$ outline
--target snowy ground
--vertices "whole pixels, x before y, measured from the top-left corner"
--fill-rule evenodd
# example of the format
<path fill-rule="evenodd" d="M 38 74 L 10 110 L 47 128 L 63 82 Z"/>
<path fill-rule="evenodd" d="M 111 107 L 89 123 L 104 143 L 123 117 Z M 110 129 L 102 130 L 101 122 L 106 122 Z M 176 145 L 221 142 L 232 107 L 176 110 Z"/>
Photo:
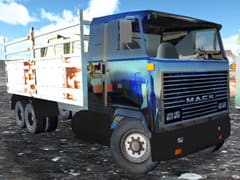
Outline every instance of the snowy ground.
<path fill-rule="evenodd" d="M 10 96 L 6 93 L 4 88 L 0 88 L 0 175 L 0 179 L 89 179 L 135 179 L 115 164 L 107 147 L 96 144 L 88 144 L 74 137 L 70 127 L 70 121 L 61 122 L 56 132 L 33 135 L 29 134 L 26 130 L 22 130 L 15 126 L 12 120 L 9 101 Z M 239 144 L 240 130 L 240 111 L 234 110 L 232 104 L 230 112 L 232 128 L 232 135 L 218 152 L 212 153 L 210 149 L 182 158 L 159 163 L 155 170 L 144 176 L 137 178 L 140 179 L 180 179 L 240 179 L 240 148 Z"/>

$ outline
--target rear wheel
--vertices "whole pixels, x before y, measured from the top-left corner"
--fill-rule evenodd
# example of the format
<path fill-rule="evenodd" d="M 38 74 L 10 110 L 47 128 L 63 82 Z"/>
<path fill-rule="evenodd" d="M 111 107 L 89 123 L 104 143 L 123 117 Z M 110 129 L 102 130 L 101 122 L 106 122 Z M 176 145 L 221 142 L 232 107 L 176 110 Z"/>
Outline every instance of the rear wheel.
<path fill-rule="evenodd" d="M 156 163 L 152 162 L 151 155 L 151 148 L 149 138 L 149 136 L 144 129 L 140 121 L 136 120 L 128 119 L 121 121 L 118 126 L 114 129 L 111 139 L 111 142 L 110 147 L 113 157 L 120 167 L 134 174 L 143 174 L 148 172 L 153 169 L 156 165 Z"/>
<path fill-rule="evenodd" d="M 58 117 L 56 116 L 48 116 L 46 117 L 45 118 L 45 123 L 46 121 L 45 126 L 45 130 L 44 128 L 45 132 L 48 132 L 55 131 L 57 127 L 58 123 Z"/>
<path fill-rule="evenodd" d="M 27 103 L 24 101 L 17 101 L 15 106 L 14 113 L 15 119 L 15 123 L 16 123 L 18 127 L 23 128 L 26 126 L 25 123 L 24 114 L 24 110 Z"/>
<path fill-rule="evenodd" d="M 34 109 L 32 104 L 30 103 L 26 105 L 25 110 L 25 114 L 24 112 L 25 118 L 26 126 L 29 132 L 33 134 L 39 133 L 43 132 L 45 127 L 45 123 L 44 120 L 37 118 L 36 115 L 35 109 Z"/>

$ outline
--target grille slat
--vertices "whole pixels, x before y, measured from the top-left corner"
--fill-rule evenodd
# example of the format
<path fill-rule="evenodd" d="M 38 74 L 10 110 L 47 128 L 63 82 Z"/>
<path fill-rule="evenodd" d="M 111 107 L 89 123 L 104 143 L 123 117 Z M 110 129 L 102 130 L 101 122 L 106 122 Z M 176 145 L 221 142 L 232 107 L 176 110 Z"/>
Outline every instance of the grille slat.
<path fill-rule="evenodd" d="M 183 117 L 183 120 L 191 119 L 192 118 L 198 117 L 209 114 L 210 113 L 216 113 L 216 112 L 213 108 L 212 110 L 204 111 L 206 112 L 201 112 L 197 114 L 194 114 L 186 116 Z"/>
<path fill-rule="evenodd" d="M 202 89 L 207 88 L 205 89 L 209 89 L 211 86 L 211 88 L 220 87 L 226 87 L 227 83 L 223 83 L 225 84 L 220 84 L 222 85 L 218 84 L 217 85 L 215 84 L 203 86 L 200 86 Z M 181 87 L 178 87 L 178 90 L 184 90 L 193 89 L 197 89 L 200 87 L 198 86 L 193 86 L 195 87 L 183 87 L 185 88 Z M 166 93 L 170 91 L 176 91 L 176 89 L 174 89 L 174 85 L 172 85 L 173 88 L 172 89 L 168 88 L 165 86 L 164 92 Z"/>
<path fill-rule="evenodd" d="M 203 108 L 208 106 L 217 105 L 217 102 L 212 102 L 214 103 L 202 104 L 204 105 L 193 106 L 182 108 L 182 110 L 187 111 L 188 110 L 200 108 Z"/>
<path fill-rule="evenodd" d="M 222 76 L 226 76 L 227 74 L 227 72 L 223 72 L 225 73 L 210 73 L 205 75 L 200 73 L 201 74 L 196 74 L 195 73 L 194 78 L 201 77 L 208 77 L 209 75 L 209 74 L 213 76 L 219 76 L 217 77 Z M 179 73 L 176 73 L 176 75 L 173 75 L 173 73 L 170 73 L 172 75 L 165 77 L 166 79 L 171 78 L 178 78 L 179 77 Z M 182 78 L 189 77 L 193 77 L 191 73 L 189 75 L 183 74 L 181 76 Z M 168 74 L 169 74 L 169 73 L 165 73 Z"/>
<path fill-rule="evenodd" d="M 187 115 L 192 114 L 190 115 L 195 114 L 197 114 L 199 112 L 204 111 L 204 112 L 215 109 L 218 107 L 216 105 L 214 106 L 209 107 L 198 109 L 193 110 L 189 111 L 191 110 L 185 111 L 181 114 L 185 117 L 187 117 L 184 115 Z"/>
<path fill-rule="evenodd" d="M 168 123 L 184 120 L 187 120 L 203 116 L 214 114 L 218 112 L 225 111 L 227 110 L 228 88 L 228 71 L 222 71 L 220 72 L 192 72 L 170 73 L 163 73 L 163 94 L 162 98 L 164 105 L 165 118 L 165 122 Z M 175 120 L 167 120 L 168 114 L 172 112 L 181 112 L 181 117 Z M 174 117 L 173 115 L 169 117 Z"/>
<path fill-rule="evenodd" d="M 216 95 L 216 97 L 225 97 L 229 95 L 226 93 L 222 94 Z"/>
<path fill-rule="evenodd" d="M 216 87 L 218 88 L 204 89 L 190 90 L 189 91 L 179 92 L 175 90 L 172 92 L 168 92 L 167 95 L 163 96 L 165 97 L 168 96 L 177 95 L 185 93 L 187 94 L 190 93 L 196 93 L 208 91 L 210 90 L 211 91 L 221 91 L 219 90 L 227 92 L 228 89 L 225 87 L 220 88 Z"/>
<path fill-rule="evenodd" d="M 174 79 L 176 78 L 172 79 L 168 79 L 167 81 L 168 83 L 177 82 L 193 81 L 197 81 L 195 80 L 202 81 L 207 81 L 208 82 L 210 80 L 215 80 L 213 81 L 219 80 L 223 80 L 226 78 L 224 77 L 213 77 L 205 78 L 201 78 L 198 76 L 199 77 L 190 78 L 176 79 L 178 78 Z"/>
<path fill-rule="evenodd" d="M 183 86 L 196 85 L 198 85 L 200 88 L 200 86 L 205 85 L 219 85 L 220 83 L 221 82 L 214 80 L 216 81 L 209 81 L 199 82 L 187 83 L 183 83 L 180 81 L 178 81 L 182 83 L 177 83 L 171 84 L 170 82 L 166 84 L 163 85 L 167 88 L 168 87 L 172 87 L 170 88 L 181 86 L 179 87 Z M 227 80 L 222 80 L 221 83 L 223 83 L 225 85 L 227 84 Z"/>

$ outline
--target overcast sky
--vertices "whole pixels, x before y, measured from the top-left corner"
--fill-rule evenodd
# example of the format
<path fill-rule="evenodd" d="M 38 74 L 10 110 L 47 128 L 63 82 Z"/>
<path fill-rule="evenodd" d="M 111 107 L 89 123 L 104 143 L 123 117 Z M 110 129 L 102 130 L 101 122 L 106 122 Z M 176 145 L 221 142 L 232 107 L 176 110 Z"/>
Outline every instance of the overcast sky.
<path fill-rule="evenodd" d="M 135 10 L 149 9 L 195 17 L 201 19 L 217 22 L 223 25 L 221 32 L 225 48 L 226 49 L 231 49 L 235 54 L 240 47 L 237 42 L 237 36 L 240 32 L 240 0 L 234 0 L 223 1 L 217 0 L 201 0 L 197 1 L 191 0 L 47 0 L 0 0 L 0 44 L 2 43 L 3 39 L 12 40 L 17 38 L 26 36 L 29 32 L 29 28 L 33 26 L 38 31 L 48 31 L 57 27 L 78 21 L 78 9 L 84 9 L 85 17 L 89 18 L 116 13 Z M 3 53 L 0 47 L 0 59 L 3 59 Z"/>

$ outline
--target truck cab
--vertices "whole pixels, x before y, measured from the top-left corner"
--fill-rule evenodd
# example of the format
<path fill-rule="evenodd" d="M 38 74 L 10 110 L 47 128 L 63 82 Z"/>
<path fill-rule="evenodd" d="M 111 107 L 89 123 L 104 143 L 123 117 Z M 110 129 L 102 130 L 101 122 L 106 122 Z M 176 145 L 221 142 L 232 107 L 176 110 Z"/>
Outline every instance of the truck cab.
<path fill-rule="evenodd" d="M 219 147 L 230 134 L 230 125 L 228 111 L 229 96 L 228 83 L 228 62 L 225 56 L 220 34 L 221 25 L 214 23 L 188 17 L 152 11 L 139 11 L 98 18 L 94 19 L 91 25 L 91 32 L 89 48 L 89 64 L 92 66 L 99 66 L 104 63 L 104 68 L 107 74 L 102 82 L 112 86 L 106 89 L 103 96 L 107 96 L 107 101 L 104 103 L 114 108 L 114 112 L 113 121 L 111 125 L 113 132 L 118 130 L 114 128 L 121 129 L 122 124 L 127 127 L 126 119 L 130 119 L 134 121 L 140 121 L 145 130 L 150 134 L 151 148 L 151 156 L 152 160 L 165 160 L 186 155 L 211 146 Z M 143 156 L 146 151 L 142 150 L 135 152 L 131 147 L 135 142 L 140 149 L 144 149 L 140 142 L 145 142 L 143 136 L 133 136 L 129 135 L 133 140 L 127 142 L 127 150 L 123 154 L 127 159 L 136 160 L 136 153 Z M 95 84 L 94 74 L 89 80 L 90 86 Z M 100 69 L 89 73 L 95 74 L 99 74 Z M 95 96 L 99 93 L 89 92 Z M 114 155 L 117 160 L 119 155 Z M 126 164 L 120 165 L 126 168 Z M 138 143 L 134 141 L 140 139 Z"/>

